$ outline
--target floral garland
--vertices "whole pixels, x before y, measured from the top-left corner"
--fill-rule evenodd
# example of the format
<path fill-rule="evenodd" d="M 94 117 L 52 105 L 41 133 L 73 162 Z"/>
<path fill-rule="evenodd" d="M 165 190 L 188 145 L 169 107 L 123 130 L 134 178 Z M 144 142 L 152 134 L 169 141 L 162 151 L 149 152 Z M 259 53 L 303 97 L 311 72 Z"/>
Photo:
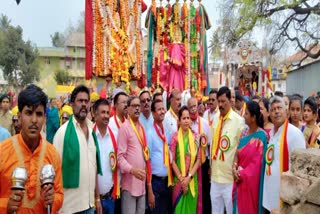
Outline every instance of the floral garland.
<path fill-rule="evenodd" d="M 94 26 L 93 39 L 93 53 L 92 57 L 93 73 L 100 76 L 105 76 L 111 73 L 113 77 L 113 82 L 118 84 L 125 81 L 128 90 L 130 85 L 130 76 L 129 71 L 134 66 L 137 74 L 133 75 L 137 78 L 141 78 L 143 51 L 141 47 L 141 37 L 140 33 L 141 29 L 141 0 L 136 0 L 120 1 L 120 7 L 118 7 L 118 0 L 92 0 Z"/>

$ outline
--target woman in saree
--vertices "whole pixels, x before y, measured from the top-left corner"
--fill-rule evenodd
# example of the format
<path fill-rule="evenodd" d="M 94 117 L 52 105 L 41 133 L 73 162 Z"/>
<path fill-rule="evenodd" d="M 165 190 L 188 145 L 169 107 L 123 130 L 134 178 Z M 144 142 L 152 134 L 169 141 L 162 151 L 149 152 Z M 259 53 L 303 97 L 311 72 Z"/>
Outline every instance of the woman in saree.
<path fill-rule="evenodd" d="M 243 131 L 240 137 L 240 141 L 235 156 L 232 170 L 235 182 L 233 189 L 233 214 L 258 214 L 262 213 L 262 202 L 263 178 L 265 167 L 265 161 L 264 156 L 267 146 L 267 136 L 263 128 L 263 115 L 261 114 L 259 104 L 253 101 L 247 102 L 244 118 L 248 128 Z"/>
<path fill-rule="evenodd" d="M 184 106 L 179 110 L 178 117 L 178 124 L 179 128 L 177 132 L 173 134 L 170 145 L 170 149 L 172 156 L 172 168 L 175 175 L 174 179 L 173 198 L 173 210 L 175 214 L 195 214 L 197 209 L 198 185 L 197 174 L 197 170 L 201 163 L 201 152 L 198 152 L 198 145 L 196 144 L 195 137 L 192 132 L 190 128 L 191 124 L 188 108 Z"/>

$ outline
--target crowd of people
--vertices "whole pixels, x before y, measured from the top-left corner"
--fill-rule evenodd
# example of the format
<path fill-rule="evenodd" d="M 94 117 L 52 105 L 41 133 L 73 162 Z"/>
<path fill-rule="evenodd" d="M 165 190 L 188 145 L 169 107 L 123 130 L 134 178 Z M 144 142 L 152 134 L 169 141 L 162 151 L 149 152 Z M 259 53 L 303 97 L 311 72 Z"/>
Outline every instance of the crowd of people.
<path fill-rule="evenodd" d="M 257 96 L 249 97 L 244 96 L 238 91 L 224 86 L 218 89 L 212 89 L 204 102 L 192 96 L 186 98 L 179 90 L 175 89 L 167 96 L 159 92 L 152 93 L 145 88 L 137 95 L 129 95 L 120 88 L 115 88 L 109 99 L 103 98 L 83 85 L 77 86 L 58 108 L 55 99 L 48 100 L 47 96 L 38 86 L 30 85 L 18 94 L 18 105 L 11 108 L 9 95 L 1 95 L 0 127 L 0 213 L 47 213 L 48 206 L 52 213 L 108 213 L 139 214 L 143 213 L 158 214 L 203 214 L 210 213 L 214 214 L 233 213 L 247 214 L 268 213 L 281 207 L 281 200 L 279 195 L 281 174 L 290 168 L 289 160 L 293 150 L 298 149 L 319 148 L 320 140 L 319 116 L 320 104 L 320 93 L 304 99 L 300 94 L 286 95 L 278 91 L 269 99 Z M 56 175 L 52 184 L 41 185 L 39 174 L 44 164 L 51 164 Z M 13 188 L 13 170 L 18 167 L 24 167 L 28 173 L 22 189 Z"/>

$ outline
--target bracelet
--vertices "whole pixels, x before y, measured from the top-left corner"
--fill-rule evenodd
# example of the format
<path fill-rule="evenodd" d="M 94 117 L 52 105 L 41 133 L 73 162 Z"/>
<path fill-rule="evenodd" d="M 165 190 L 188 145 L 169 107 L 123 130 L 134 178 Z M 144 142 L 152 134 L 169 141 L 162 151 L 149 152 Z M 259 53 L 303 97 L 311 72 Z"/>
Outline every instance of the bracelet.
<path fill-rule="evenodd" d="M 95 200 L 96 202 L 100 202 L 100 198 L 96 198 Z"/>
<path fill-rule="evenodd" d="M 236 166 L 238 165 L 237 162 L 234 162 L 233 165 Z"/>

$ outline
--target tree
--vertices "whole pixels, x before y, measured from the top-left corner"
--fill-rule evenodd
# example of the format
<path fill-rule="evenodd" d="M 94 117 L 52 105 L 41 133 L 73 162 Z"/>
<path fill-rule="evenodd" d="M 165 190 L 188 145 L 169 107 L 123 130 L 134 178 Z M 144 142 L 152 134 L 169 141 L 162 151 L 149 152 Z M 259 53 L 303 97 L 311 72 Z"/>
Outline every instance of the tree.
<path fill-rule="evenodd" d="M 56 82 L 57 82 L 58 85 L 63 85 L 68 83 L 71 79 L 68 72 L 64 70 L 59 70 L 61 69 L 55 71 L 55 77 L 54 77 Z"/>
<path fill-rule="evenodd" d="M 54 47 L 64 47 L 65 42 L 65 38 L 64 35 L 58 32 L 56 32 L 52 35 L 50 35 L 53 48 Z"/>
<path fill-rule="evenodd" d="M 22 38 L 23 32 L 22 28 L 19 26 L 15 27 L 10 24 L 10 20 L 5 16 L 1 15 L 0 19 L 0 23 L 8 23 L 5 25 L 1 24 L 0 33 L 0 64 L 3 68 L 4 76 L 10 85 L 12 85 L 17 88 L 31 83 L 36 80 L 38 81 L 40 76 L 39 69 L 36 59 L 38 55 L 37 48 L 29 41 L 25 42 Z"/>
<path fill-rule="evenodd" d="M 53 48 L 54 47 L 64 47 L 66 39 L 73 33 L 77 32 L 80 33 L 84 33 L 84 15 L 85 15 L 84 11 L 82 11 L 76 25 L 73 25 L 72 22 L 69 22 L 68 26 L 63 33 L 59 32 L 56 32 L 52 35 L 50 35 Z"/>
<path fill-rule="evenodd" d="M 269 42 L 270 52 L 271 54 L 275 54 L 285 46 L 294 46 L 305 53 L 305 57 L 296 65 L 300 66 L 302 61 L 309 57 L 315 59 L 320 58 L 320 48 L 317 48 L 320 40 L 320 2 L 317 0 L 256 0 L 226 0 L 222 5 L 223 15 L 221 21 L 220 40 L 228 45 L 234 46 L 240 39 L 253 33 L 257 32 L 257 29 L 264 28 L 265 32 L 268 32 L 265 39 Z"/>

